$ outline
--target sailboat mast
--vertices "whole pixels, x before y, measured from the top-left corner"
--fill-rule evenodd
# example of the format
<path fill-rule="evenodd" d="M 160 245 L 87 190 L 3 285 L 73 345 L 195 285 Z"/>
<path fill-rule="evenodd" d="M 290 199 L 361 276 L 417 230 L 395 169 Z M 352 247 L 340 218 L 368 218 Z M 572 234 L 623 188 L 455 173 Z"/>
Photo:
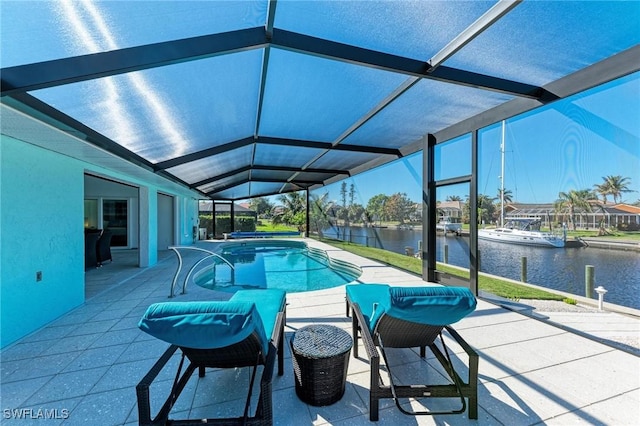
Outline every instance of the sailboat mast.
<path fill-rule="evenodd" d="M 504 184 L 505 162 L 505 131 L 506 125 L 504 119 L 502 122 L 502 130 L 500 150 L 501 152 L 501 172 L 500 179 L 501 183 L 500 192 L 501 213 L 500 216 L 500 227 L 504 227 Z"/>

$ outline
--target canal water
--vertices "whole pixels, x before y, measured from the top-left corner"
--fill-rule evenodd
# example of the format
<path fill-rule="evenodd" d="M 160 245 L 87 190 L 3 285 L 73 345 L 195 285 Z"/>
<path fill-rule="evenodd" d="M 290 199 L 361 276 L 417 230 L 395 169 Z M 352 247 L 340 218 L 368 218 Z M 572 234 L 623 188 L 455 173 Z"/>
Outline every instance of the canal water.
<path fill-rule="evenodd" d="M 640 253 L 633 251 L 614 250 L 590 247 L 572 248 L 549 248 L 514 245 L 480 240 L 480 271 L 516 280 L 521 279 L 521 257 L 527 257 L 527 282 L 533 284 L 585 297 L 585 265 L 593 265 L 595 273 L 595 287 L 602 286 L 607 290 L 604 301 L 640 310 Z M 338 227 L 325 230 L 323 235 L 330 237 L 404 254 L 407 246 L 417 252 L 422 236 L 421 230 L 386 228 Z M 446 236 L 439 234 L 436 243 L 436 260 L 442 262 L 444 258 L 445 246 L 447 246 L 449 264 L 469 268 L 468 237 Z"/>

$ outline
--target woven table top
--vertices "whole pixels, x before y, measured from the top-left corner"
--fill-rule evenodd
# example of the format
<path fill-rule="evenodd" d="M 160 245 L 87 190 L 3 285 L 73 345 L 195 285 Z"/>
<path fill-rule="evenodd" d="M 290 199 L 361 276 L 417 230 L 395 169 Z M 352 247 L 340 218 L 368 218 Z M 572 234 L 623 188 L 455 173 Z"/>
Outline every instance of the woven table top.
<path fill-rule="evenodd" d="M 346 331 L 335 326 L 322 324 L 313 324 L 301 328 L 294 333 L 292 344 L 293 349 L 296 354 L 309 358 L 329 358 L 334 356 L 343 354 L 351 349 L 354 341 Z"/>

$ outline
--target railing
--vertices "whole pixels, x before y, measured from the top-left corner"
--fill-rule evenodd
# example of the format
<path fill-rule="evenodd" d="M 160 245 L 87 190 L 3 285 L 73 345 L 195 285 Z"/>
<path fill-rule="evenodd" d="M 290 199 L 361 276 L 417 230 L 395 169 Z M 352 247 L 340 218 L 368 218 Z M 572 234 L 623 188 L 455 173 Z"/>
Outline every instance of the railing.
<path fill-rule="evenodd" d="M 221 260 L 225 263 L 234 271 L 235 267 L 226 259 L 220 255 L 209 250 L 196 247 L 186 246 L 169 246 L 169 249 L 173 250 L 176 254 L 178 258 L 178 266 L 171 285 L 169 298 L 173 298 L 176 284 L 183 265 L 183 260 L 179 250 L 192 250 L 207 253 L 208 255 L 196 262 L 189 270 L 184 280 L 181 294 L 185 294 L 188 281 L 196 267 L 200 265 L 204 261 L 211 258 L 217 258 Z"/>

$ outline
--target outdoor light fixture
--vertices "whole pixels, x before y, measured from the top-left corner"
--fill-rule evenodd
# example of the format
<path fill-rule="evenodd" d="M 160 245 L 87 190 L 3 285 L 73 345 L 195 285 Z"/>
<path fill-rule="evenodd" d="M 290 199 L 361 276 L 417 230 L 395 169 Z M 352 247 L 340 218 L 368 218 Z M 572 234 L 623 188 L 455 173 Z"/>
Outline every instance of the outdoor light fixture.
<path fill-rule="evenodd" d="M 598 294 L 598 299 L 599 297 L 598 304 L 598 308 L 600 311 L 604 311 L 603 306 L 604 293 L 605 295 L 608 291 L 604 288 L 605 287 L 599 286 L 598 287 L 594 289 Z"/>

